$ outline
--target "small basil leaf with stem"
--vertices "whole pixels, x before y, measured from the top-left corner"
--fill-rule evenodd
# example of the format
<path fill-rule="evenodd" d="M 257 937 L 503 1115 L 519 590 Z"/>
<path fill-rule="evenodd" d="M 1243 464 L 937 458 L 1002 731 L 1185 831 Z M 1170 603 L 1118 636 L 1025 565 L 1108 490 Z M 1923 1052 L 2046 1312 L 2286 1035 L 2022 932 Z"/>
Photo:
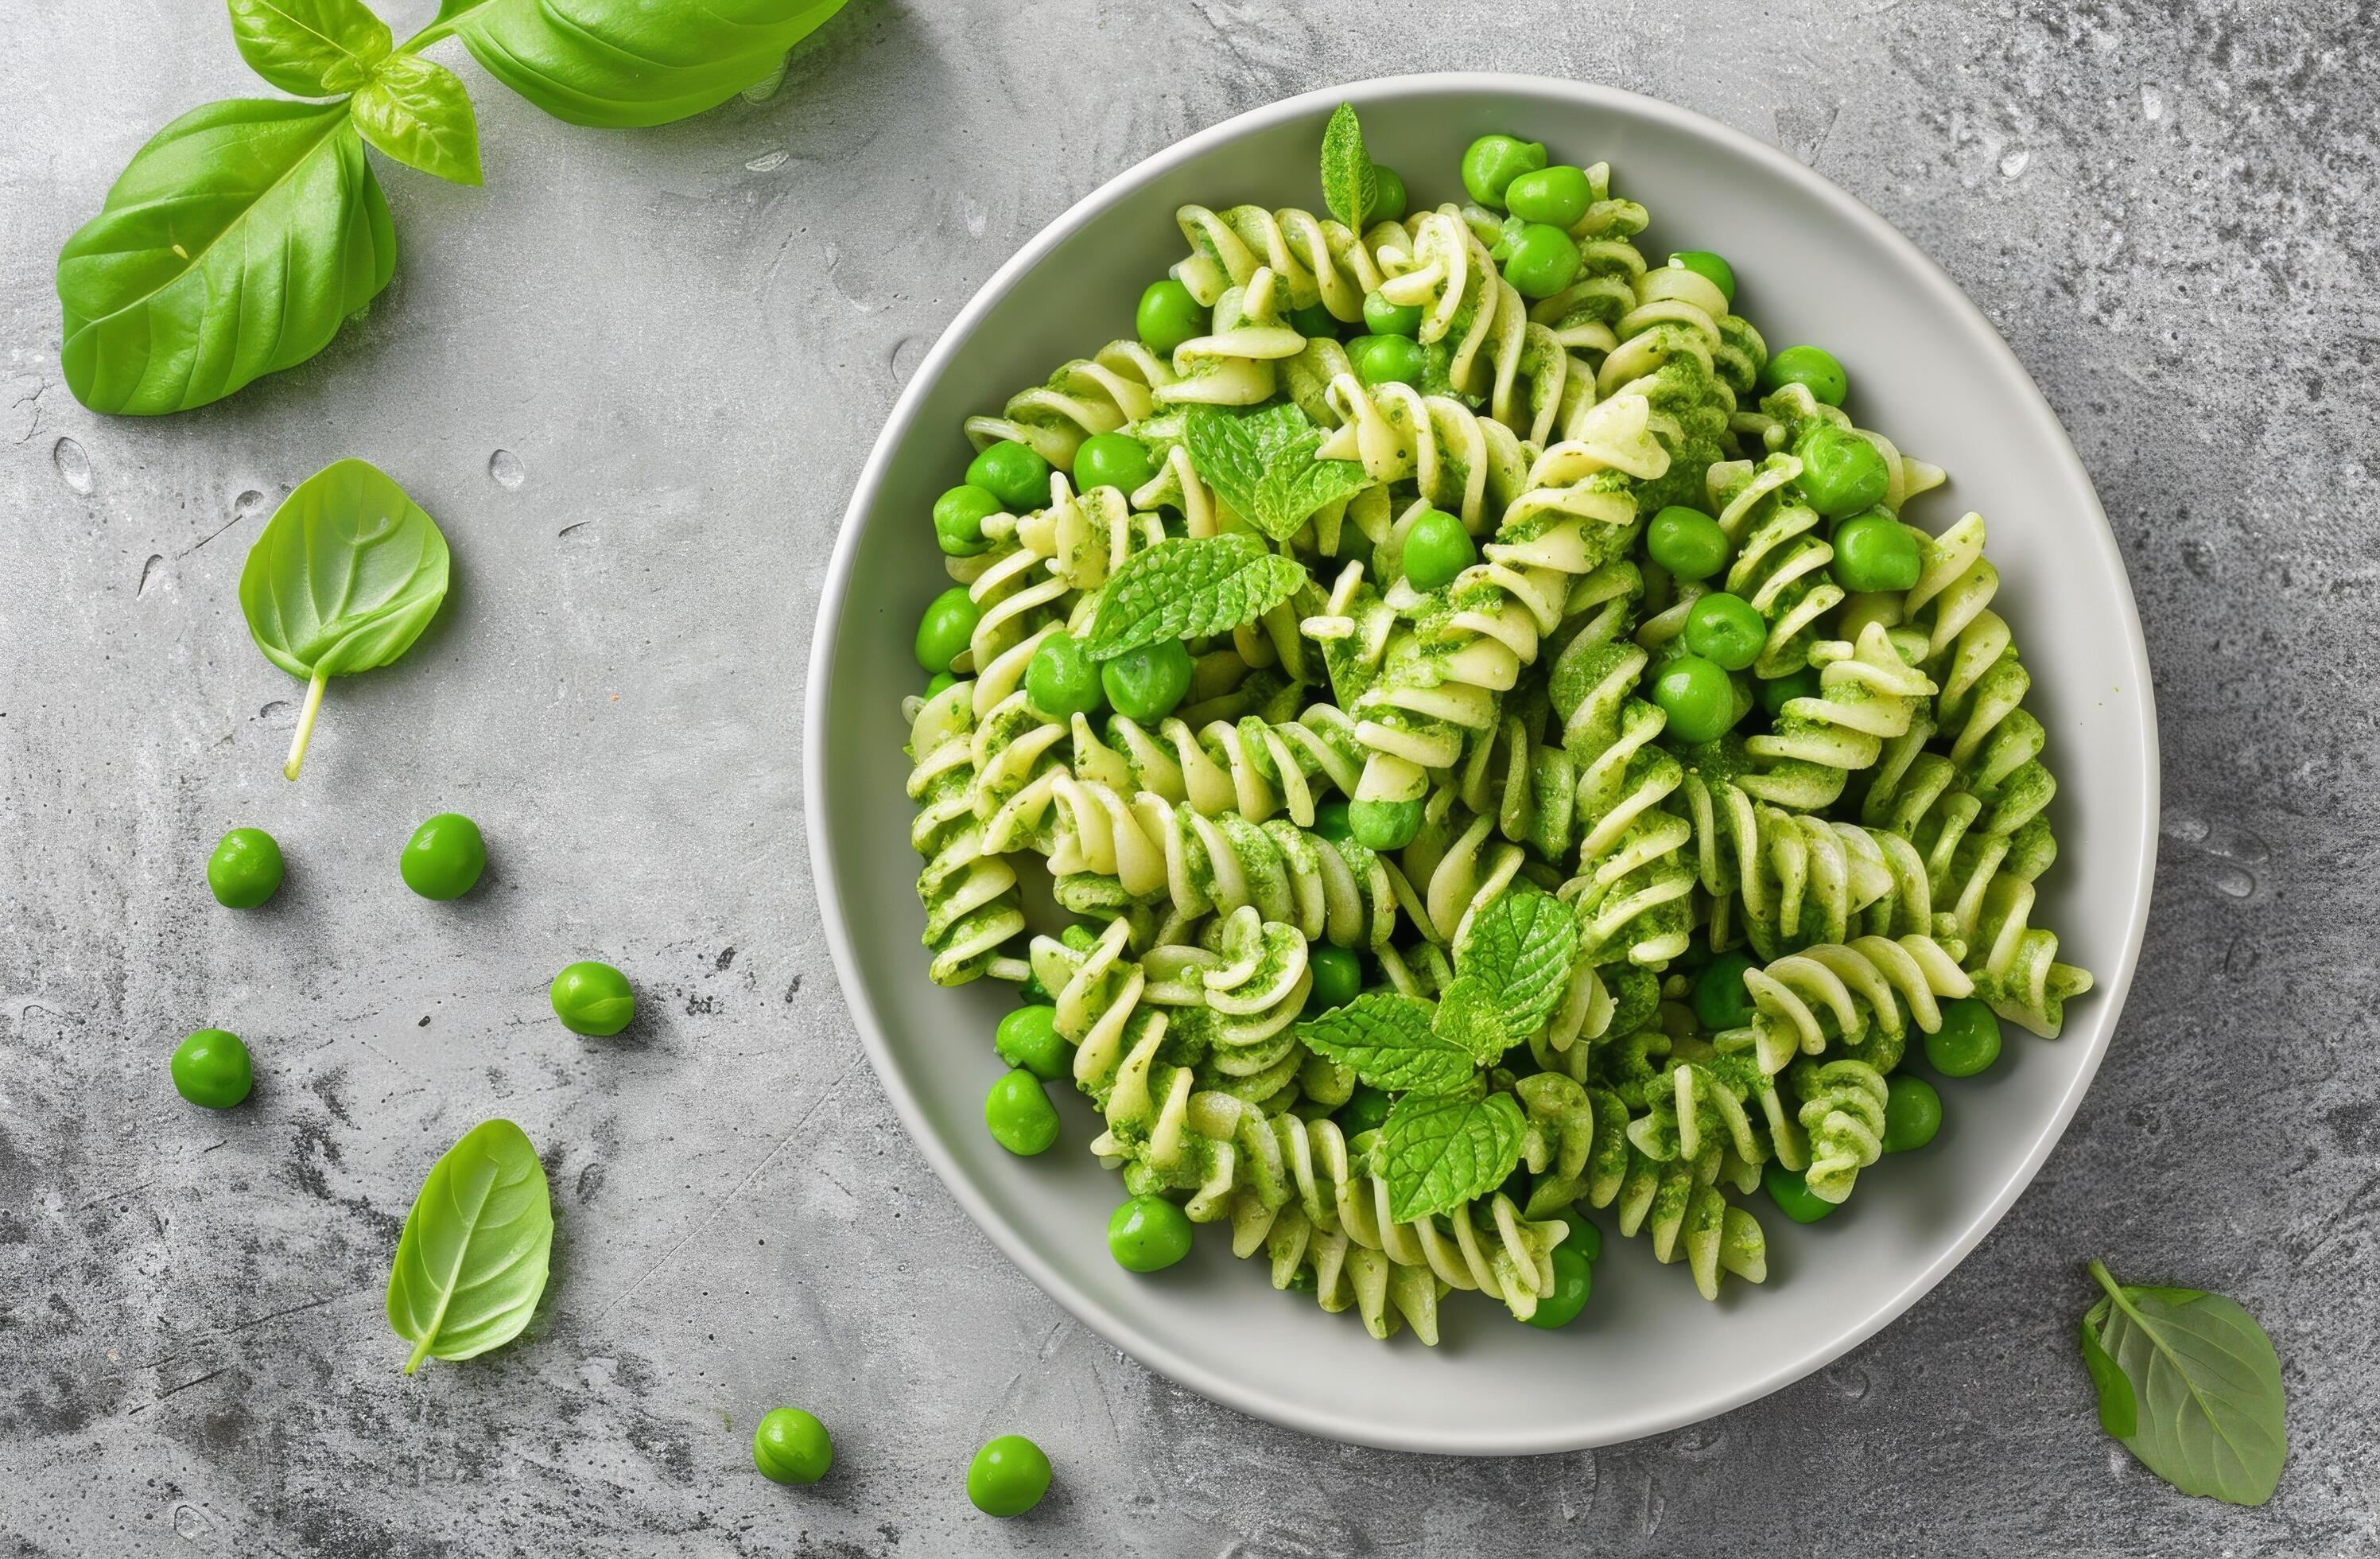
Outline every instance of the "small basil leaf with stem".
<path fill-rule="evenodd" d="M 298 778 L 328 679 L 374 668 L 400 658 L 434 617 L 448 591 L 450 554 L 440 528 L 396 482 L 365 461 L 350 458 L 336 462 L 301 482 L 268 520 L 243 566 L 238 594 L 252 637 L 268 660 L 310 684 L 284 773 L 291 780 Z"/>
<path fill-rule="evenodd" d="M 407 45 L 418 51 L 442 36 L 456 36 L 484 69 L 535 106 L 565 122 L 601 128 L 643 127 L 671 122 L 718 105 L 778 70 L 788 50 L 840 10 L 845 0 L 740 0 L 735 5 L 654 4 L 652 0 L 443 0 L 436 21 Z"/>
<path fill-rule="evenodd" d="M 2266 1334 L 2236 1301 L 2200 1290 L 2121 1285 L 2095 1260 L 2086 1269 L 2107 1295 L 2083 1318 L 2084 1360 L 2099 1390 L 2101 1423 L 2151 1470 L 2183 1492 L 2245 1505 L 2262 1504 L 2276 1492 L 2287 1452 L 2284 1387 L 2277 1358 Z"/>
<path fill-rule="evenodd" d="M 374 66 L 389 55 L 394 43 L 389 27 L 358 0 L 227 0 L 234 39 L 246 64 L 272 86 L 298 96 L 318 97 L 353 91 L 369 78 Z"/>
<path fill-rule="evenodd" d="M 444 67 L 417 55 L 398 54 L 383 61 L 351 99 L 350 110 L 363 138 L 383 153 L 419 170 L 460 184 L 477 187 L 482 182 L 479 138 L 473 107 L 463 81 Z"/>
<path fill-rule="evenodd" d="M 395 242 L 389 210 L 345 101 L 324 104 L 247 98 L 207 104 L 172 122 L 138 152 L 93 216 L 63 247 L 55 278 L 64 318 L 61 366 L 70 393 L 95 412 L 151 415 L 184 410 L 219 399 L 262 375 L 303 362 L 326 346 L 347 318 L 382 290 L 394 271 Z"/>
<path fill-rule="evenodd" d="M 547 1281 L 553 1227 L 549 1184 L 535 1149 L 518 1125 L 499 1117 L 474 1127 L 432 1166 L 408 1213 L 395 1257 L 386 1293 L 385 1314 L 398 1336 L 415 1345 L 403 1370 L 411 1374 L 426 1357 L 460 1361 L 509 1342 L 528 1325 Z"/>

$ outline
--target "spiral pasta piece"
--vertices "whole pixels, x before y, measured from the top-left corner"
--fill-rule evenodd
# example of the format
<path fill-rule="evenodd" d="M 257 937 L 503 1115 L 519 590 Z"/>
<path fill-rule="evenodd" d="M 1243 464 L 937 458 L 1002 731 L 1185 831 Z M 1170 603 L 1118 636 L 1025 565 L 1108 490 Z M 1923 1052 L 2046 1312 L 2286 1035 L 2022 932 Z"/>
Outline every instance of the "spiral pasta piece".
<path fill-rule="evenodd" d="M 1458 399 L 1394 382 L 1368 386 L 1351 371 L 1331 378 L 1325 395 L 1334 425 L 1317 450 L 1317 458 L 1356 461 L 1374 482 L 1386 486 L 1409 482 L 1428 503 L 1457 516 L 1475 535 L 1491 529 L 1522 490 L 1529 469 L 1529 451 L 1505 425 L 1476 414 Z"/>
<path fill-rule="evenodd" d="M 1773 1076 L 1798 1055 L 1818 1055 L 1831 1047 L 1869 1059 L 1885 1070 L 1897 1062 L 1912 1022 L 1922 1033 L 1934 1033 L 1941 1026 L 1940 1001 L 1973 995 L 1975 984 L 1960 966 L 1961 944 L 1911 932 L 1898 938 L 1866 935 L 1847 944 L 1809 947 L 1745 972 L 1744 980 L 1755 1010 L 1751 1026 L 1717 1036 L 1721 1051 L 1754 1054 L 1763 1074 Z"/>
<path fill-rule="evenodd" d="M 1220 213 L 1190 203 L 1178 209 L 1175 219 L 1192 252 L 1171 270 L 1202 306 L 1213 309 L 1231 286 L 1248 287 L 1261 268 L 1279 277 L 1292 310 L 1321 303 L 1337 321 L 1359 321 L 1364 296 L 1381 286 L 1382 276 L 1363 238 L 1338 222 L 1293 207 L 1269 211 L 1255 205 L 1233 206 Z"/>
<path fill-rule="evenodd" d="M 936 984 L 957 986 L 996 970 L 1001 945 L 1026 929 L 1014 871 L 1003 859 L 985 846 L 983 826 L 975 810 L 972 688 L 962 681 L 930 699 L 917 700 L 911 716 L 909 798 L 919 806 L 911 832 L 912 846 L 926 859 L 916 886 L 927 917 L 922 942 L 933 952 L 929 975 Z"/>
<path fill-rule="evenodd" d="M 1148 417 L 1157 405 L 1157 392 L 1174 377 L 1171 367 L 1138 341 L 1118 339 L 1090 357 L 1063 363 L 1045 384 L 1010 396 L 1000 414 L 968 417 L 964 425 L 965 433 L 978 450 L 1006 439 L 1026 445 L 1059 470 L 1070 469 L 1080 443 L 1088 436 L 1113 432 Z"/>
<path fill-rule="evenodd" d="M 1881 1157 L 1888 1089 L 1882 1069 L 1853 1058 L 1820 1063 L 1805 1060 L 1792 1066 L 1789 1079 L 1800 1104 L 1796 1118 L 1807 1139 L 1805 1178 L 1810 1193 L 1835 1205 L 1848 1199 L 1859 1172 Z"/>
<path fill-rule="evenodd" d="M 2031 882 L 2004 872 L 1993 878 L 1984 894 L 1972 931 L 1973 953 L 1969 961 L 1977 993 L 2002 1017 L 2043 1037 L 2055 1039 L 2061 1030 L 2065 1000 L 2090 991 L 2095 981 L 2085 969 L 2056 961 L 2059 942 L 2054 933 L 2029 924 L 2037 891 Z"/>
<path fill-rule="evenodd" d="M 1743 774 L 1739 784 L 1756 798 L 1806 811 L 1822 810 L 1840 797 L 1850 774 L 1876 764 L 1888 739 L 1904 735 L 1935 688 L 1931 680 L 1905 659 L 1884 627 L 1872 622 L 1863 628 L 1856 646 L 1830 640 L 1812 648 L 1811 662 L 1819 669 L 1820 693 L 1787 700 L 1770 732 L 1749 738 L 1744 745 L 1751 757 L 1767 761 L 1763 771 Z"/>
<path fill-rule="evenodd" d="M 1629 1164 L 1629 1109 L 1614 1091 L 1549 1070 L 1517 1080 L 1514 1090 L 1531 1128 L 1524 1157 L 1534 1176 L 1527 1211 L 1530 1217 L 1553 1217 L 1582 1200 L 1596 1208 L 1608 1207 L 1620 1192 Z"/>
<path fill-rule="evenodd" d="M 1255 406 L 1272 398 L 1278 384 L 1278 364 L 1305 353 L 1306 339 L 1282 318 L 1290 305 L 1281 279 L 1269 268 L 1259 267 L 1246 286 L 1228 287 L 1215 306 L 1211 332 L 1181 343 L 1173 351 L 1170 376 L 1154 389 L 1157 399 L 1163 405 Z"/>
<path fill-rule="evenodd" d="M 1051 505 L 1022 516 L 993 515 L 984 520 L 984 533 L 997 542 L 1013 540 L 1019 551 L 1039 559 L 1063 590 L 1076 591 L 1097 590 L 1134 554 L 1165 539 L 1161 518 L 1113 486 L 1076 493 L 1064 476 L 1053 474 Z M 998 559 L 969 576 L 970 585 L 1005 559 Z"/>
<path fill-rule="evenodd" d="M 1970 512 L 1937 540 L 1910 528 L 1920 542 L 1921 578 L 1903 599 L 1902 612 L 1926 632 L 1928 663 L 1942 686 L 1937 706 L 1938 737 L 1949 743 L 1948 756 L 1973 795 L 1989 810 L 1978 825 L 1990 834 L 2013 834 L 2041 816 L 2056 791 L 2055 778 L 2039 759 L 2046 736 L 2038 720 L 2020 706 L 2032 686 L 2006 622 L 1987 607 L 1998 589 L 1998 572 L 1983 556 L 1985 525 L 1980 516 Z"/>
<path fill-rule="evenodd" d="M 1747 601 L 1767 624 L 1768 632 L 1752 669 L 1756 676 L 1773 679 L 1804 667 L 1828 613 L 1843 603 L 1844 593 L 1828 572 L 1834 551 L 1818 533 L 1822 521 L 1816 511 L 1800 501 L 1793 486 L 1803 469 L 1799 458 L 1783 454 L 1770 456 L 1755 466 L 1744 461 L 1719 461 L 1709 468 L 1707 481 L 1720 527 L 1736 550 L 1723 585 L 1726 591 Z"/>
<path fill-rule="evenodd" d="M 1488 250 L 1460 209 L 1451 205 L 1416 214 L 1407 225 L 1412 243 L 1400 273 L 1383 281 L 1379 289 L 1390 302 L 1423 310 L 1417 335 L 1423 345 L 1447 350 L 1446 377 L 1457 392 L 1482 400 L 1492 421 L 1529 443 L 1542 445 L 1553 440 L 1564 408 L 1593 404 L 1594 395 L 1585 362 L 1572 357 L 1564 341 L 1550 325 L 1535 322 L 1519 292 L 1500 275 Z"/>
<path fill-rule="evenodd" d="M 1316 801 L 1332 792 L 1353 795 L 1365 756 L 1352 717 L 1334 705 L 1316 704 L 1286 722 L 1247 714 L 1235 722 L 1215 721 L 1195 730 L 1179 718 L 1164 718 L 1151 730 L 1122 715 L 1111 716 L 1107 738 L 1096 737 L 1087 717 L 1075 721 L 1073 769 L 1077 777 L 1130 794 L 1149 791 L 1208 817 L 1233 811 L 1257 823 L 1284 811 L 1301 829 L 1314 824 Z"/>
<path fill-rule="evenodd" d="M 1755 1218 L 1746 1210 L 1730 1204 L 1718 1184 L 1701 1177 L 1694 1163 L 1682 1158 L 1663 1163 L 1635 1153 L 1616 1201 L 1619 1232 L 1625 1237 L 1646 1234 L 1656 1258 L 1666 1263 L 1685 1261 L 1697 1290 L 1705 1299 L 1717 1299 L 1722 1274 L 1732 1273 L 1756 1285 L 1767 1276 L 1765 1236 Z"/>
<path fill-rule="evenodd" d="M 1738 920 L 1754 951 L 1766 960 L 1811 944 L 1844 942 L 1858 934 L 1936 933 L 1955 924 L 1947 917 L 1937 920 L 1925 861 L 1902 835 L 1762 804 L 1728 778 L 1692 770 L 1685 774 L 1679 804 L 1694 829 L 1696 877 L 1709 901 L 1713 946 L 1723 948 L 1731 942 Z"/>

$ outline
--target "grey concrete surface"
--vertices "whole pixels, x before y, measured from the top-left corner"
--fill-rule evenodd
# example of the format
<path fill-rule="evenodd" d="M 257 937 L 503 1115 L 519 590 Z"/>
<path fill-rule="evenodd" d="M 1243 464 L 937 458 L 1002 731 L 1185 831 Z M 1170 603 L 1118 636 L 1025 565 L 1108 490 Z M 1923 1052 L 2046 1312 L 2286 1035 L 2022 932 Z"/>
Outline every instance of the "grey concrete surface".
<path fill-rule="evenodd" d="M 391 290 L 319 360 L 200 413 L 147 422 L 93 417 L 59 383 L 54 255 L 144 136 L 197 101 L 251 91 L 215 4 L 11 6 L 0 62 L 0 1547 L 19 1554 L 2355 1554 L 2380 1552 L 2375 1009 L 2375 359 L 2380 359 L 2372 8 L 2323 4 L 1512 0 L 1475 21 L 1437 4 L 856 0 L 771 101 L 650 132 L 599 134 L 547 121 L 466 64 L 488 149 L 485 193 L 383 167 L 404 252 Z M 1547 70 L 1667 97 L 1790 149 L 1878 210 L 1948 267 L 2010 339 L 2071 430 L 2122 542 L 2149 634 L 2165 740 L 2165 854 L 2144 964 L 2109 1062 L 2049 1169 L 1992 1238 L 1912 1314 L 1824 1374 L 1697 1430 L 1571 1457 L 1463 1463 L 1341 1448 L 1244 1419 L 1153 1377 L 1067 1319 L 976 1233 L 904 1138 L 855 1043 L 818 930 L 801 838 L 795 704 L 820 566 L 849 485 L 900 381 L 969 292 L 1038 225 L 1134 160 L 1239 109 L 1332 80 L 1445 66 Z M 291 483 L 351 452 L 402 480 L 455 538 L 458 591 L 407 666 L 335 686 L 303 782 L 276 773 L 300 691 L 249 646 L 234 593 L 247 542 Z M 2262 1316 L 2286 1361 L 2294 1453 L 2277 1499 L 2253 1512 L 2179 1498 L 2098 1433 L 2071 1340 L 2092 1254 L 2129 1274 L 2225 1289 Z M 404 1378 L 380 1294 L 406 1205 L 434 1153 L 491 1113 L 517 1118 L 545 1151 L 563 1230 L 549 1301 L 528 1341 Z M 474 897 L 433 907 L 403 892 L 391 858 L 415 821 L 450 807 L 483 821 L 494 864 Z M 1008 1425 L 1036 1433 L 1061 1468 L 1043 1511 L 1005 1526 L 974 1516 L 960 1490 L 971 1445 Z M 649 1014 L 624 1041 L 580 1042 L 544 1017 L 545 978 L 581 955 L 632 970 Z M 180 1033 L 212 1022 L 249 1036 L 261 1078 L 247 1108 L 201 1115 L 171 1094 L 163 1061 Z M 238 822 L 274 830 L 293 870 L 270 909 L 234 917 L 206 898 L 199 868 L 215 834 Z M 836 1429 L 836 1475 L 808 1493 L 756 1479 L 745 1447 L 759 1412 L 806 1402 Z"/>

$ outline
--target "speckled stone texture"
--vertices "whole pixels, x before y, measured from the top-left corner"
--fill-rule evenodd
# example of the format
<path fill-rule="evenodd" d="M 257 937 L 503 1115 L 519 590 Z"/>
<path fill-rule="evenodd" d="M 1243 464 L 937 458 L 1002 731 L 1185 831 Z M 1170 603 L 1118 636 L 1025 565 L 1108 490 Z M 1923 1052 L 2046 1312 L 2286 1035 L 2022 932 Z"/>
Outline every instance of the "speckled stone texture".
<path fill-rule="evenodd" d="M 252 91 L 216 5 L 94 0 L 11 9 L 0 62 L 0 1548 L 20 1554 L 2355 1554 L 2380 1552 L 2374 1039 L 2375 473 L 2374 25 L 2371 6 L 1507 0 L 1494 27 L 1437 4 L 856 2 L 795 67 L 781 96 L 653 132 L 594 133 L 546 120 L 466 63 L 488 152 L 484 194 L 382 166 L 404 250 L 395 285 L 318 360 L 200 413 L 151 421 L 94 418 L 59 383 L 54 255 L 146 135 L 202 98 Z M 1556 72 L 1669 98 L 1791 150 L 1879 211 L 1944 264 L 2007 335 L 2071 431 L 2122 542 L 2149 633 L 2165 745 L 2165 853 L 2146 956 L 2112 1055 L 2061 1150 L 1999 1231 L 1907 1318 L 1822 1375 L 1699 1429 L 1588 1455 L 1465 1464 L 1341 1447 L 1248 1420 L 1151 1376 L 1071 1321 L 977 1234 L 907 1143 L 857 1049 L 820 940 L 801 837 L 796 701 L 820 570 L 850 484 L 897 387 L 963 300 L 1027 235 L 1098 183 L 1183 134 L 1285 93 L 1371 75 L 1459 66 Z M 277 775 L 300 690 L 249 646 L 234 594 L 245 547 L 289 485 L 344 454 L 374 458 L 439 517 L 456 545 L 457 594 L 404 668 L 335 685 L 301 784 Z M 2098 1432 L 2071 1338 L 2095 1253 L 2129 1275 L 2225 1289 L 2265 1321 L 2287 1367 L 2294 1454 L 2276 1500 L 2246 1513 L 2175 1496 Z M 492 1113 L 516 1118 L 545 1151 L 561 1226 L 550 1301 L 525 1344 L 407 1380 L 380 1296 L 406 1206 L 434 1154 Z M 476 895 L 431 907 L 402 889 L 394 855 L 414 822 L 447 808 L 484 822 L 492 866 Z M 961 1473 L 974 1444 L 1010 1426 L 1034 1432 L 1060 1468 L 1042 1511 L 999 1526 L 966 1508 Z M 632 971 L 648 1013 L 622 1041 L 580 1041 L 545 1014 L 550 972 L 589 955 Z M 247 1034 L 260 1066 L 253 1102 L 216 1116 L 171 1094 L 164 1056 L 202 1023 Z M 835 1475 L 808 1492 L 757 1479 L 746 1446 L 759 1413 L 790 1400 L 834 1426 Z M 199 875 L 213 837 L 243 822 L 278 834 L 292 875 L 267 910 L 219 911 Z"/>

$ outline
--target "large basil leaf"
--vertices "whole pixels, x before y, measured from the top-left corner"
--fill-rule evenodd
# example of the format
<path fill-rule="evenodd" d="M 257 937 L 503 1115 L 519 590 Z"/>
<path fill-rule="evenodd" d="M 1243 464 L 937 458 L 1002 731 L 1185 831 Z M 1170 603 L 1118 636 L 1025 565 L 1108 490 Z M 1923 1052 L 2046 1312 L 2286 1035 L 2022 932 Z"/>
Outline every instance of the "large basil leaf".
<path fill-rule="evenodd" d="M 2269 1338 L 2249 1312 L 2228 1297 L 2197 1290 L 2119 1285 L 2095 1260 L 2087 1270 L 2107 1294 L 2082 1319 L 2084 1360 L 2099 1394 L 2101 1424 L 2152 1470 L 2183 1492 L 2245 1505 L 2262 1504 L 2275 1493 L 2287 1455 L 2284 1387 L 2279 1362 Z"/>
<path fill-rule="evenodd" d="M 298 779 L 328 679 L 388 664 L 407 651 L 436 615 L 448 591 L 450 561 L 447 544 L 436 523 L 395 481 L 365 461 L 341 459 L 299 484 L 272 516 L 248 555 L 239 582 L 239 599 L 255 643 L 274 664 L 310 684 L 284 773 Z"/>
<path fill-rule="evenodd" d="M 415 1345 L 404 1370 L 410 1375 L 426 1357 L 459 1361 L 511 1341 L 527 1326 L 547 1281 L 553 1224 L 548 1182 L 535 1149 L 517 1125 L 497 1118 L 475 1127 L 432 1166 L 407 1216 L 394 1261 L 385 1299 L 386 1315 L 398 1336 Z"/>
<path fill-rule="evenodd" d="M 390 54 L 393 44 L 390 28 L 358 0 L 227 0 L 235 41 L 246 63 L 271 85 L 297 95 L 319 97 L 354 90 L 367 79 L 374 66 Z"/>
<path fill-rule="evenodd" d="M 461 39 L 475 59 L 499 80 L 545 112 L 571 123 L 603 128 L 642 127 L 672 122 L 717 105 L 774 71 L 787 50 L 838 11 L 845 0 L 709 0 L 703 4 L 627 0 L 444 0 L 436 22 L 419 43 L 445 30 Z"/>
<path fill-rule="evenodd" d="M 231 394 L 259 377 L 307 359 L 327 345 L 345 319 L 385 287 L 395 262 L 391 216 L 345 102 L 324 104 L 245 99 L 209 104 L 174 121 L 143 147 L 109 191 L 101 213 L 70 238 L 61 253 L 56 280 L 64 314 L 63 371 L 70 392 L 96 411 L 149 415 L 188 409 Z"/>

